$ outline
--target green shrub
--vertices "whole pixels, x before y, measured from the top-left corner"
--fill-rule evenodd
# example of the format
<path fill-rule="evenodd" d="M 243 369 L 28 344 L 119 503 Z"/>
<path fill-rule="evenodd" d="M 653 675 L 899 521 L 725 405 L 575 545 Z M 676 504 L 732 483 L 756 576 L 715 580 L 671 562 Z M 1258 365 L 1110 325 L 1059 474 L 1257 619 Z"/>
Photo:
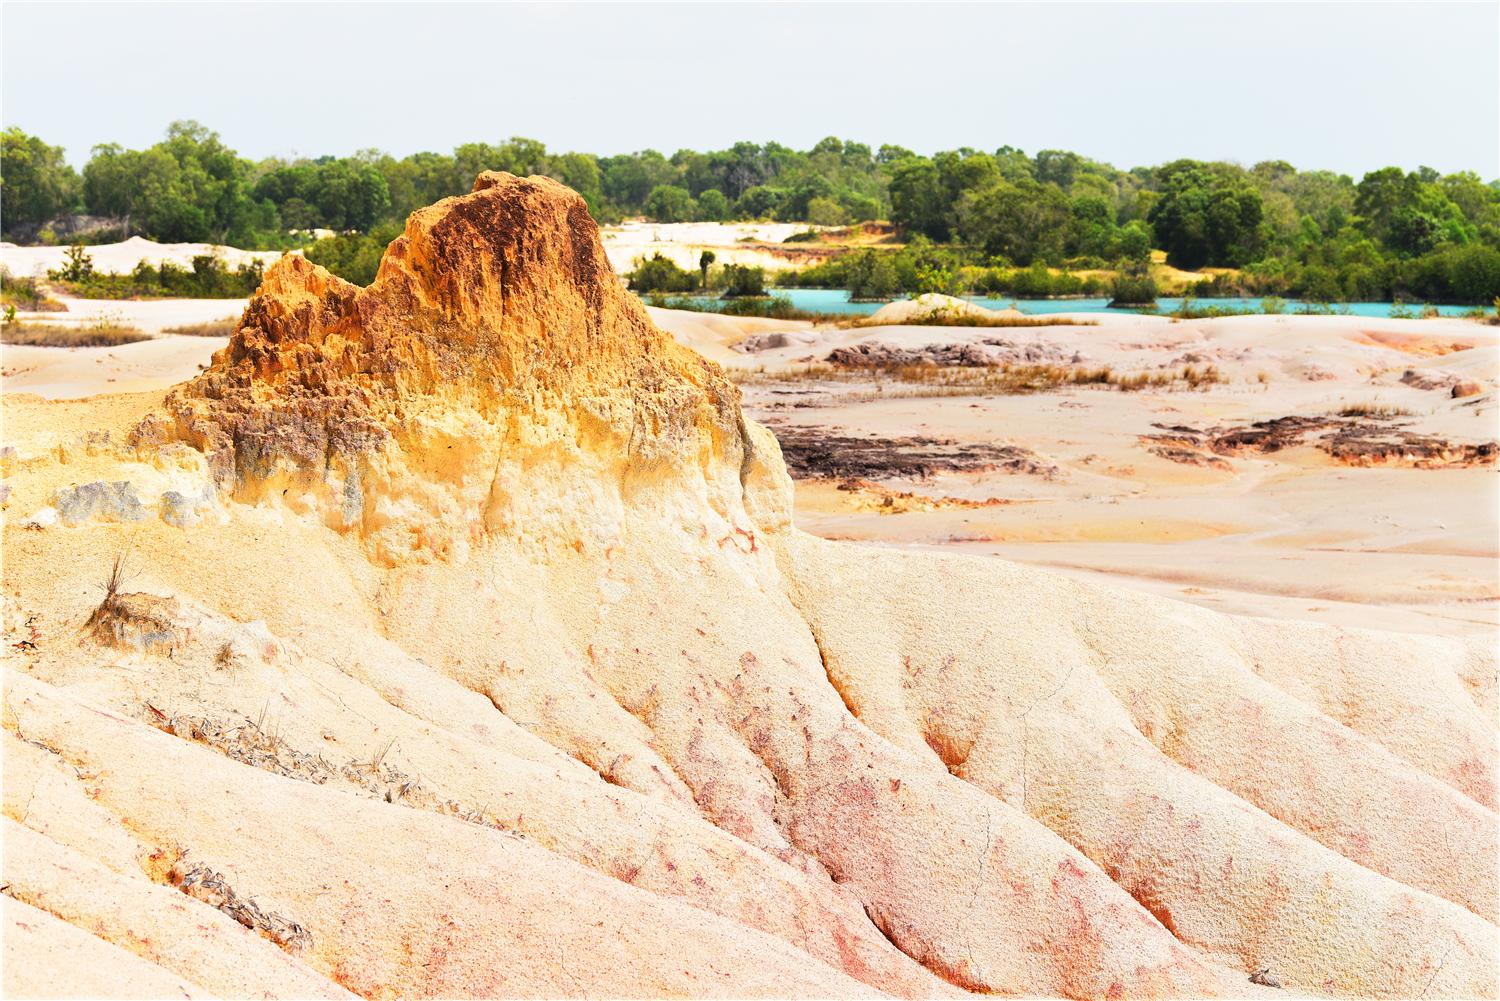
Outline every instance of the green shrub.
<path fill-rule="evenodd" d="M 693 290 L 697 284 L 696 275 L 679 267 L 671 260 L 658 253 L 649 258 L 637 259 L 635 268 L 628 275 L 630 289 L 637 292 L 649 293 L 656 292 L 685 292 Z"/>
<path fill-rule="evenodd" d="M 1154 280 L 1145 275 L 1120 275 L 1113 282 L 1111 306 L 1151 305 L 1155 303 L 1158 291 Z"/>
<path fill-rule="evenodd" d="M 710 299 L 651 295 L 646 298 L 647 305 L 659 308 L 737 316 L 757 317 L 784 320 L 804 320 L 818 322 L 845 322 L 851 318 L 845 314 L 815 312 L 797 308 L 785 296 L 774 296 L 767 298 Z"/>
<path fill-rule="evenodd" d="M 731 298 L 742 297 L 757 297 L 766 295 L 765 273 L 764 268 L 730 264 L 724 266 L 721 272 L 721 279 L 724 285 L 724 295 Z"/>
<path fill-rule="evenodd" d="M 357 285 L 366 286 L 373 282 L 386 248 L 402 231 L 395 223 L 387 223 L 365 234 L 342 234 L 317 240 L 306 249 L 305 256 L 311 261 L 324 267 L 337 276 Z"/>
<path fill-rule="evenodd" d="M 253 294 L 263 279 L 264 265 L 256 259 L 230 270 L 221 258 L 210 254 L 196 255 L 189 270 L 166 260 L 155 266 L 143 260 L 127 275 L 97 272 L 82 246 L 73 246 L 63 266 L 49 271 L 49 277 L 79 296 L 94 299 L 121 299 L 142 297 L 243 298 Z"/>

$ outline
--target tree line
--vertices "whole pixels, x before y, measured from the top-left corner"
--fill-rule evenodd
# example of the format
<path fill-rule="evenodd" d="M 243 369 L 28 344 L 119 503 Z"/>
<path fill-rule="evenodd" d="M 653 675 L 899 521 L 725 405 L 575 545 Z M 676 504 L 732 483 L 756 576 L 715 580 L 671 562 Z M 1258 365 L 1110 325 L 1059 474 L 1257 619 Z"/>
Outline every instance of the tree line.
<path fill-rule="evenodd" d="M 1253 166 L 1186 160 L 1124 170 L 1069 151 L 965 148 L 924 156 L 905 148 L 826 138 L 808 150 L 745 141 L 719 151 L 638 152 L 613 156 L 551 151 L 531 138 L 461 145 L 448 154 L 423 152 L 400 158 L 372 149 L 347 157 L 251 161 L 226 146 L 217 133 L 195 122 L 176 122 L 160 142 L 144 150 L 98 145 L 80 173 L 68 166 L 61 149 L 13 127 L 4 132 L 0 184 L 0 224 L 12 240 L 68 239 L 46 228 L 56 219 L 83 213 L 113 221 L 110 238 L 137 234 L 168 242 L 213 242 L 272 249 L 296 245 L 312 230 L 334 230 L 345 244 L 320 248 L 321 255 L 368 272 L 380 249 L 366 246 L 420 206 L 469 190 L 476 175 L 486 169 L 552 176 L 578 191 L 603 223 L 636 216 L 658 221 L 768 219 L 836 226 L 888 218 L 908 241 L 918 237 L 955 250 L 963 267 L 1141 270 L 1155 247 L 1176 267 L 1235 269 L 1205 286 L 1204 293 L 1306 294 L 1325 299 L 1381 299 L 1402 295 L 1483 303 L 1500 294 L 1500 183 L 1473 174 L 1383 167 L 1360 178 L 1268 160 Z"/>

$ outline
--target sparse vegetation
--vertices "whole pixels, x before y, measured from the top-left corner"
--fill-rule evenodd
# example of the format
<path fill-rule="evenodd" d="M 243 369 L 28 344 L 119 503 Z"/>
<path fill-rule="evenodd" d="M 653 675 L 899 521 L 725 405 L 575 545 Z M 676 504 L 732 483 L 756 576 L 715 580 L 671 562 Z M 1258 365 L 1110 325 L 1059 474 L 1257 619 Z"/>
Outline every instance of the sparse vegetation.
<path fill-rule="evenodd" d="M 876 321 L 869 317 L 859 317 L 847 322 L 852 327 L 903 325 L 957 327 L 1007 328 L 1020 327 L 1078 326 L 1098 326 L 1098 321 L 1089 319 L 1078 319 L 1067 316 L 982 316 L 954 313 L 930 313 L 892 323 L 888 321 Z"/>
<path fill-rule="evenodd" d="M 1334 412 L 1337 417 L 1363 417 L 1379 419 L 1386 419 L 1416 416 L 1414 412 L 1406 408 L 1371 402 L 1361 402 L 1344 406 Z"/>
<path fill-rule="evenodd" d="M 103 598 L 84 626 L 93 630 L 98 634 L 112 634 L 109 626 L 110 622 L 122 615 L 121 590 L 129 578 L 126 555 L 123 551 L 116 553 L 106 574 L 96 585 L 103 593 Z"/>
<path fill-rule="evenodd" d="M 1216 366 L 1184 366 L 1180 368 L 1120 373 L 1107 366 L 1076 366 L 1053 364 L 1008 364 L 992 366 L 945 366 L 922 364 L 852 369 L 820 361 L 784 370 L 729 370 L 730 377 L 739 384 L 766 384 L 782 382 L 873 383 L 878 387 L 890 382 L 905 387 L 917 387 L 922 391 L 902 393 L 907 396 L 1008 395 L 1044 392 L 1072 386 L 1095 386 L 1129 392 L 1147 390 L 1198 389 L 1227 381 Z"/>
<path fill-rule="evenodd" d="M 117 346 L 152 339 L 150 335 L 137 328 L 109 320 L 100 320 L 85 326 L 70 326 L 22 321 L 0 324 L 0 343 L 13 346 L 34 346 L 71 348 Z"/>
<path fill-rule="evenodd" d="M 1146 275 L 1121 275 L 1115 279 L 1112 290 L 1112 298 L 1108 306 L 1115 307 L 1149 306 L 1155 304 L 1158 291 L 1155 281 Z"/>
<path fill-rule="evenodd" d="M 185 861 L 179 861 L 168 874 L 169 881 L 180 891 L 213 907 L 287 951 L 294 952 L 312 947 L 312 937 L 304 926 L 277 913 L 263 910 L 254 900 L 237 894 L 222 875 L 204 866 L 188 866 Z"/>
<path fill-rule="evenodd" d="M 650 295 L 643 300 L 652 307 L 695 312 L 714 313 L 733 316 L 756 317 L 783 320 L 800 320 L 821 323 L 849 323 L 853 318 L 850 314 L 810 311 L 797 308 L 785 296 L 772 296 L 768 298 L 712 299 L 674 296 Z"/>
<path fill-rule="evenodd" d="M 0 266 L 0 305 L 16 310 L 22 310 L 31 312 L 46 311 L 55 311 L 65 309 L 63 305 L 45 294 L 36 278 L 15 276 L 6 268 Z"/>
<path fill-rule="evenodd" d="M 142 260 L 130 274 L 115 274 L 96 271 L 91 258 L 82 244 L 70 248 L 64 264 L 48 272 L 48 277 L 71 293 L 85 298 L 112 299 L 171 297 L 209 298 L 240 298 L 250 296 L 260 285 L 264 270 L 260 261 L 251 261 L 230 270 L 222 258 L 210 253 L 194 256 L 190 270 L 166 260 L 157 265 Z"/>
<path fill-rule="evenodd" d="M 227 317 L 220 320 L 164 328 L 164 333 L 187 336 L 204 337 L 230 337 L 236 332 L 239 321 L 237 317 Z"/>

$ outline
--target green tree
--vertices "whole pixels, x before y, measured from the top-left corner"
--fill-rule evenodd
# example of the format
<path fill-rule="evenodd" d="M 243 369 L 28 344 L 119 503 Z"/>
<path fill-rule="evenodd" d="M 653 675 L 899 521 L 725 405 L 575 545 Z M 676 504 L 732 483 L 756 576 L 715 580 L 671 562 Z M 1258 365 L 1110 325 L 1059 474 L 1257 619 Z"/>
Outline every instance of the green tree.
<path fill-rule="evenodd" d="M 1404 256 L 1418 256 L 1445 242 L 1456 244 L 1466 243 L 1475 235 L 1474 227 L 1465 219 L 1463 211 L 1449 198 L 1444 189 L 1418 172 L 1405 173 L 1396 167 L 1388 167 L 1366 175 L 1358 185 L 1354 205 L 1364 231 L 1380 243 Z"/>
<path fill-rule="evenodd" d="M 232 150 L 225 146 L 217 133 L 194 121 L 181 119 L 168 126 L 166 140 L 156 146 L 176 160 L 179 172 L 173 200 L 155 218 L 156 236 L 161 239 L 186 241 L 210 239 L 217 243 L 229 243 L 231 235 L 244 235 L 254 220 L 255 208 L 246 183 L 247 167 Z"/>
<path fill-rule="evenodd" d="M 88 213 L 123 219 L 124 235 L 129 238 L 136 224 L 152 232 L 151 215 L 174 210 L 170 207 L 182 197 L 178 186 L 179 170 L 176 160 L 165 151 L 157 148 L 141 151 L 125 150 L 117 144 L 95 146 L 83 172 L 83 193 Z"/>
<path fill-rule="evenodd" d="M 852 300 L 888 300 L 899 290 L 899 279 L 892 260 L 892 255 L 864 249 L 850 259 L 847 270 L 846 285 Z"/>
<path fill-rule="evenodd" d="M 658 253 L 649 258 L 638 259 L 628 277 L 630 290 L 641 292 L 684 292 L 692 290 L 695 284 L 695 275 L 680 268 L 671 260 Z"/>
<path fill-rule="evenodd" d="M 982 247 L 988 254 L 1001 256 L 1024 266 L 1034 261 L 1054 261 L 1062 258 L 1073 215 L 1068 199 L 1055 184 L 1041 184 L 1029 179 L 1012 184 L 1003 182 L 971 196 L 961 212 L 964 239 L 968 242 Z"/>
<path fill-rule="evenodd" d="M 598 211 L 604 200 L 602 177 L 597 158 L 590 154 L 571 152 L 550 157 L 546 173 L 577 191 L 585 200 L 591 211 Z"/>
<path fill-rule="evenodd" d="M 1035 158 L 1035 178 L 1038 182 L 1055 184 L 1065 192 L 1070 191 L 1083 159 L 1078 154 L 1066 151 L 1054 150 L 1041 150 Z"/>
<path fill-rule="evenodd" d="M 646 215 L 653 220 L 666 223 L 688 221 L 697 215 L 697 206 L 687 189 L 673 185 L 659 185 L 652 189 L 646 200 L 644 207 Z"/>
<path fill-rule="evenodd" d="M 1261 241 L 1262 197 L 1243 177 L 1198 161 L 1178 160 L 1157 170 L 1162 187 L 1162 195 L 1147 217 L 1171 264 L 1182 268 L 1195 269 L 1208 265 L 1238 266 L 1255 259 Z"/>
<path fill-rule="evenodd" d="M 736 202 L 736 212 L 741 218 L 757 219 L 776 218 L 784 201 L 783 192 L 764 186 L 756 186 L 747 189 L 741 194 Z"/>
<path fill-rule="evenodd" d="M 385 178 L 375 166 L 350 159 L 341 159 L 322 165 L 316 173 L 310 200 L 319 210 L 324 226 L 337 230 L 368 230 L 387 213 L 390 206 L 389 190 Z"/>
<path fill-rule="evenodd" d="M 1500 296 L 1500 251 L 1488 246 L 1473 244 L 1449 251 L 1447 257 L 1447 284 L 1451 290 L 1450 297 L 1469 303 L 1486 303 Z"/>
<path fill-rule="evenodd" d="M 1137 219 L 1129 222 L 1120 229 L 1119 247 L 1120 255 L 1127 261 L 1143 264 L 1148 261 L 1150 256 L 1151 236 L 1149 228 L 1143 221 Z"/>
<path fill-rule="evenodd" d="M 374 280 L 388 244 L 400 235 L 400 227 L 388 221 L 366 234 L 342 234 L 318 240 L 304 252 L 310 261 L 323 266 L 339 277 L 358 285 L 367 286 Z"/>
<path fill-rule="evenodd" d="M 948 205 L 946 190 L 936 165 L 927 158 L 910 157 L 895 164 L 892 170 L 889 190 L 892 204 L 892 221 L 905 232 L 922 234 L 936 240 L 946 240 L 949 234 Z"/>
<path fill-rule="evenodd" d="M 725 282 L 725 295 L 729 297 L 747 297 L 762 296 L 766 294 L 764 268 L 729 264 L 722 269 L 723 278 Z"/>
<path fill-rule="evenodd" d="M 727 198 L 718 188 L 710 188 L 705 190 L 697 197 L 698 217 L 703 220 L 712 221 L 721 221 L 728 218 L 730 211 L 730 206 Z"/>
<path fill-rule="evenodd" d="M 38 225 L 75 208 L 80 188 L 78 176 L 64 160 L 64 149 L 50 145 L 12 125 L 0 135 L 0 226 L 8 232 L 15 228 Z"/>
<path fill-rule="evenodd" d="M 813 225 L 828 226 L 842 226 L 847 220 L 847 216 L 842 206 L 831 198 L 812 198 L 807 205 L 806 220 Z"/>

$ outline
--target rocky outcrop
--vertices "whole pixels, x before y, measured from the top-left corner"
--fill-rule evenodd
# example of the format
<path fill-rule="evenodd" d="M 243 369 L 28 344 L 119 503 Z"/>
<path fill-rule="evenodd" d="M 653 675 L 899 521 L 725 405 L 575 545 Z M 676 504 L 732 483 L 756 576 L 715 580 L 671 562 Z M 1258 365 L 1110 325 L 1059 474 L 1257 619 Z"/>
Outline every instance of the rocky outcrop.
<path fill-rule="evenodd" d="M 101 482 L 83 484 L 58 491 L 53 497 L 51 506 L 57 511 L 58 517 L 65 525 L 74 526 L 93 520 L 120 521 L 138 521 L 146 517 L 146 511 L 133 485 L 127 481 Z"/>
<path fill-rule="evenodd" d="M 973 342 L 928 344 L 919 348 L 909 348 L 877 341 L 866 341 L 832 350 L 825 359 L 831 364 L 848 368 L 892 368 L 911 365 L 931 365 L 941 367 L 982 367 L 1023 364 L 1079 365 L 1088 359 L 1080 352 L 1061 348 L 1054 344 L 1020 343 L 1002 338 L 986 337 Z"/>
<path fill-rule="evenodd" d="M 774 426 L 787 468 L 796 479 L 851 480 L 890 479 L 925 479 L 943 473 L 974 473 L 1000 470 L 1012 474 L 1040 476 L 1049 479 L 1059 476 L 1058 468 L 1033 452 L 1020 446 L 912 436 L 889 438 L 845 434 L 836 429 L 813 426 L 778 425 Z"/>
<path fill-rule="evenodd" d="M 215 485 L 238 500 L 317 510 L 332 527 L 358 532 L 387 558 L 461 556 L 479 537 L 538 534 L 536 524 L 577 532 L 618 521 L 617 508 L 644 493 L 703 492 L 728 517 L 739 504 L 742 477 L 775 452 L 763 434 L 758 445 L 740 417 L 738 391 L 719 368 L 661 334 L 613 274 L 582 198 L 550 179 L 485 173 L 469 194 L 414 212 L 368 288 L 355 287 L 299 256 L 286 255 L 269 270 L 230 343 L 207 372 L 172 393 L 163 414 L 136 429 L 137 446 L 184 441 L 208 454 Z"/>
<path fill-rule="evenodd" d="M 1339 463 L 1352 466 L 1403 466 L 1425 469 L 1435 469 L 1495 465 L 1500 456 L 1500 442 L 1457 442 L 1409 431 L 1390 418 L 1290 416 L 1238 426 L 1216 426 L 1202 429 L 1183 425 L 1154 425 L 1160 433 L 1140 437 L 1142 444 L 1155 454 L 1176 462 L 1227 470 L 1231 468 L 1220 456 L 1257 456 L 1309 444 Z"/>

